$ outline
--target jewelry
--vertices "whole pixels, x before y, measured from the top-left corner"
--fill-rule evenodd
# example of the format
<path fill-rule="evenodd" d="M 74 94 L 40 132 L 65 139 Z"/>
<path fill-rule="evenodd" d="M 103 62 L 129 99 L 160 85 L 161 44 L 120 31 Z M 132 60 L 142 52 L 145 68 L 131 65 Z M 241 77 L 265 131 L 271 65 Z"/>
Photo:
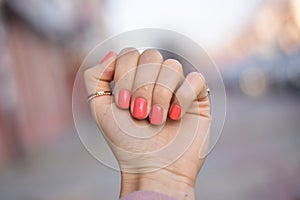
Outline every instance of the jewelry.
<path fill-rule="evenodd" d="M 210 93 L 210 89 L 208 87 L 206 90 L 206 95 L 207 97 Z"/>
<path fill-rule="evenodd" d="M 97 92 L 92 94 L 88 96 L 87 102 L 88 101 L 89 102 L 93 99 L 100 96 L 111 95 L 112 95 L 112 92 L 110 91 L 99 91 Z"/>

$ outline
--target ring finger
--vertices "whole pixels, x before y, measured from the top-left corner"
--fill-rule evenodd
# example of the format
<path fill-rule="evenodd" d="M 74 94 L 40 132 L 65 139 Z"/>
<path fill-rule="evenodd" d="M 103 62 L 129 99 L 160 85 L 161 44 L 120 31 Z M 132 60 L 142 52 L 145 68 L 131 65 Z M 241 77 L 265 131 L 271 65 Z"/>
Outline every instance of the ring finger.
<path fill-rule="evenodd" d="M 139 119 L 145 119 L 148 115 L 150 111 L 151 106 L 152 94 L 155 83 L 160 70 L 161 64 L 163 62 L 163 58 L 158 50 L 146 50 L 141 54 L 137 69 L 133 87 L 133 93 L 131 102 L 131 112 L 134 118 Z"/>

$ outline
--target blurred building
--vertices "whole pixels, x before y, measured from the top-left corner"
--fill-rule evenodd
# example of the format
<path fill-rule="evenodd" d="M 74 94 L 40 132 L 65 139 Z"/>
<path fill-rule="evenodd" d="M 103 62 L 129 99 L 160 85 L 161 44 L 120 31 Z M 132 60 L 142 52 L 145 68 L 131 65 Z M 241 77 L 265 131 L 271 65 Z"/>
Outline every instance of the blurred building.
<path fill-rule="evenodd" d="M 242 59 L 254 53 L 259 53 L 265 56 L 273 55 L 276 51 L 280 51 L 283 53 L 294 53 L 299 48 L 300 42 L 300 5 L 299 0 L 276 0 L 274 1 L 267 1 L 262 4 L 257 11 L 248 24 L 247 28 L 241 30 L 239 34 L 234 37 L 234 39 L 229 41 L 225 47 L 226 48 L 218 53 L 223 56 L 225 62 L 229 60 L 235 61 L 239 59 Z"/>
<path fill-rule="evenodd" d="M 232 40 L 228 42 L 226 46 L 219 51 L 215 57 L 219 66 L 223 68 L 225 82 L 229 83 L 227 87 L 233 89 L 234 86 L 238 86 L 243 92 L 251 96 L 256 96 L 262 94 L 271 88 L 280 89 L 295 89 L 300 92 L 300 36 L 300 0 L 276 0 L 274 1 L 267 1 L 262 4 L 254 15 L 246 28 L 241 30 L 239 34 Z"/>
<path fill-rule="evenodd" d="M 95 1 L 91 0 L 69 1 L 26 0 L 10 0 L 8 1 L 1 1 L 0 8 L 1 15 L 0 30 L 0 149 L 0 165 L 6 161 L 21 157 L 50 143 L 72 126 L 71 97 L 74 78 L 82 60 L 86 41 L 90 34 L 95 33 L 90 27 L 97 27 L 97 30 L 101 30 L 101 18 L 97 11 L 101 8 L 101 1 Z"/>

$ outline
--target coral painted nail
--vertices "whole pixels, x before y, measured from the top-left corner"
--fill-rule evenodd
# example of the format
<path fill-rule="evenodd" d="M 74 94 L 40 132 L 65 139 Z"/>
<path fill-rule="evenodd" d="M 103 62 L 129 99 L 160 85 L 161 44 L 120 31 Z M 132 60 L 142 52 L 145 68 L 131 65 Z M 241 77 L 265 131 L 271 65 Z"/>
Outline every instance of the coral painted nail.
<path fill-rule="evenodd" d="M 104 63 L 113 53 L 113 51 L 109 51 L 111 52 L 108 52 L 104 58 L 100 61 L 100 64 Z"/>
<path fill-rule="evenodd" d="M 142 119 L 146 118 L 147 114 L 147 103 L 146 99 L 139 97 L 140 98 L 136 98 L 134 102 L 133 115 L 134 117 L 138 119 Z"/>
<path fill-rule="evenodd" d="M 120 108 L 124 109 L 128 109 L 130 105 L 131 93 L 130 91 L 123 89 L 121 91 L 120 89 L 118 100 L 118 104 Z"/>
<path fill-rule="evenodd" d="M 181 107 L 179 105 L 175 104 L 174 103 L 170 111 L 169 116 L 172 120 L 178 120 L 181 114 Z"/>
<path fill-rule="evenodd" d="M 150 116 L 150 123 L 156 125 L 160 125 L 162 123 L 163 119 L 163 108 L 161 106 L 157 105 L 153 105 L 152 108 Z"/>

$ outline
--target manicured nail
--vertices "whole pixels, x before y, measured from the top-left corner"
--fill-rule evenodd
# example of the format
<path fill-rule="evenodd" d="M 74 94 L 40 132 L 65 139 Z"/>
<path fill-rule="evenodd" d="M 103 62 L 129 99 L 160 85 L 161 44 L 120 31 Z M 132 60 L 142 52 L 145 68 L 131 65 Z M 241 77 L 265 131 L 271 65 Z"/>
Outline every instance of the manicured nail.
<path fill-rule="evenodd" d="M 133 116 L 138 119 L 142 119 L 146 118 L 147 114 L 147 102 L 144 98 L 138 97 L 140 98 L 136 98 L 134 104 L 133 112 Z"/>
<path fill-rule="evenodd" d="M 150 123 L 156 125 L 160 125 L 162 123 L 163 119 L 163 108 L 161 106 L 157 105 L 153 105 L 152 108 L 150 116 Z"/>
<path fill-rule="evenodd" d="M 178 120 L 181 114 L 181 107 L 179 105 L 175 104 L 174 103 L 170 111 L 169 116 L 172 120 Z"/>
<path fill-rule="evenodd" d="M 100 61 L 100 64 L 104 63 L 113 53 L 113 51 L 109 51 L 111 52 L 108 52 L 104 58 Z"/>
<path fill-rule="evenodd" d="M 124 109 L 128 109 L 130 105 L 131 93 L 130 91 L 123 89 L 121 91 L 120 89 L 118 100 L 118 104 L 120 108 Z"/>

